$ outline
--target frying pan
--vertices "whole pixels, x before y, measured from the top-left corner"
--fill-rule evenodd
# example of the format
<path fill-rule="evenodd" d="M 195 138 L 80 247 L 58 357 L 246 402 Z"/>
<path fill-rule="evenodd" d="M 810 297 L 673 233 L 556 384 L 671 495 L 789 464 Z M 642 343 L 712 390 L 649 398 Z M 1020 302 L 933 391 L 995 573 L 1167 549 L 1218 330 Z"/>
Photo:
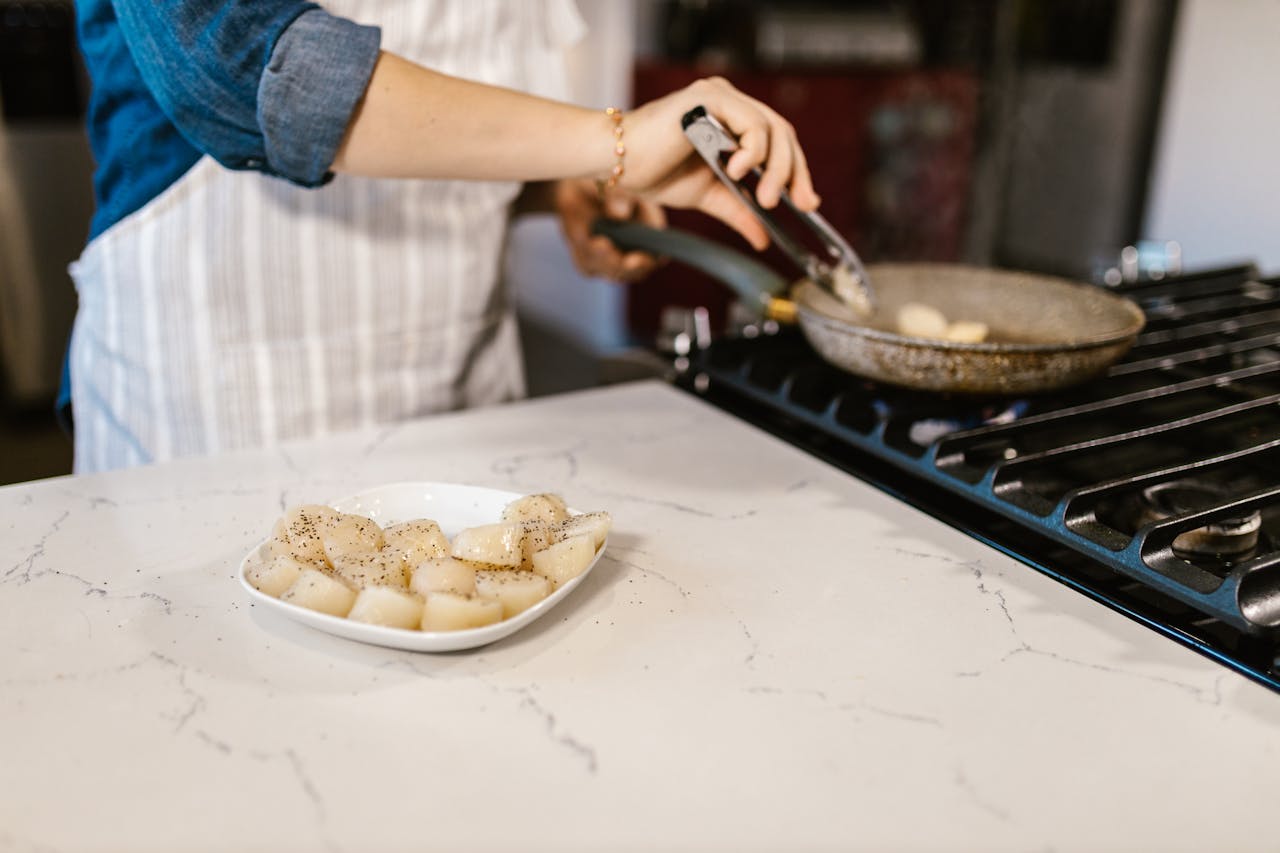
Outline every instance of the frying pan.
<path fill-rule="evenodd" d="M 669 257 L 704 271 L 732 288 L 744 302 L 779 322 L 798 323 L 806 339 L 826 362 L 859 376 L 919 390 L 991 394 L 1018 394 L 1063 388 L 1099 374 L 1126 354 L 1144 325 L 1144 316 L 1136 304 L 1095 287 L 1037 274 L 946 264 L 881 264 L 868 267 L 878 307 L 869 317 L 860 317 L 853 307 L 806 279 L 792 285 L 764 265 L 736 251 L 685 232 L 601 219 L 592 228 L 624 250 L 641 250 Z M 931 305 L 952 321 L 969 320 L 987 324 L 989 339 L 976 344 L 904 336 L 896 330 L 897 309 L 910 302 Z"/>

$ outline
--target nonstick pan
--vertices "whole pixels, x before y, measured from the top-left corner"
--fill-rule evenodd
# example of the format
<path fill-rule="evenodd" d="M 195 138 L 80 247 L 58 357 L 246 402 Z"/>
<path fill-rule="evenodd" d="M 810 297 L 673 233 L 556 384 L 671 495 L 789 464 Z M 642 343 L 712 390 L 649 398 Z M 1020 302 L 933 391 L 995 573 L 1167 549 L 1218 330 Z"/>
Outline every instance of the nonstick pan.
<path fill-rule="evenodd" d="M 732 288 L 745 302 L 780 322 L 797 322 L 810 345 L 830 364 L 859 376 L 919 390 L 988 394 L 1020 394 L 1062 388 L 1093 377 L 1124 356 L 1143 327 L 1144 315 L 1134 303 L 1093 286 L 1035 274 L 948 264 L 881 264 L 868 267 L 877 302 L 876 311 L 866 318 L 812 282 L 802 280 L 793 286 L 775 272 L 741 253 L 685 232 L 601 219 L 593 227 L 624 250 L 641 250 L 665 256 L 702 270 Z M 950 319 L 983 322 L 989 329 L 988 339 L 976 344 L 903 336 L 895 328 L 898 309 L 909 302 L 933 306 Z"/>

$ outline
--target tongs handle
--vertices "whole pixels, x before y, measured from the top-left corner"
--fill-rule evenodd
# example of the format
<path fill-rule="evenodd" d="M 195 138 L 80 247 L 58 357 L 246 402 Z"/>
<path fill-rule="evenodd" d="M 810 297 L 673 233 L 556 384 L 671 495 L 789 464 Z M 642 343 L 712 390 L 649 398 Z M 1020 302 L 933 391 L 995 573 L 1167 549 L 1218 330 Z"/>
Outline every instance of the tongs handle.
<path fill-rule="evenodd" d="M 681 120 L 685 135 L 721 182 L 733 192 L 755 215 L 765 228 L 773 241 L 797 266 L 807 277 L 842 301 L 850 304 L 865 315 L 874 309 L 875 301 L 869 278 L 859 257 L 845 239 L 819 213 L 799 210 L 784 187 L 781 193 L 782 200 L 820 239 L 835 263 L 826 262 L 807 249 L 781 227 L 771 213 L 762 206 L 748 188 L 728 175 L 722 162 L 722 155 L 737 150 L 739 146 L 733 135 L 701 105 L 686 113 Z M 762 173 L 757 166 L 753 171 L 758 179 Z M 843 268 L 844 275 L 837 273 L 836 268 Z"/>

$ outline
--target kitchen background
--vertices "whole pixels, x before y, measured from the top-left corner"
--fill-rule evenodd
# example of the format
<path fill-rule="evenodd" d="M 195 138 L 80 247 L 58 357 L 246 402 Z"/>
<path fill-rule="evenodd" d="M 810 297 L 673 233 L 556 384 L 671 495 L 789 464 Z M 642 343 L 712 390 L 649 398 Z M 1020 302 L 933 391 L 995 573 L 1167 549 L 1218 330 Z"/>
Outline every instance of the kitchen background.
<path fill-rule="evenodd" d="M 1280 234 L 1273 211 L 1280 116 L 1274 105 L 1280 58 L 1270 44 L 1280 28 L 1280 0 L 923 0 L 892 2 L 733 2 L 727 0 L 578 0 L 592 33 L 570 57 L 577 101 L 594 106 L 642 101 L 714 72 L 775 105 L 797 125 L 825 202 L 823 211 L 868 259 L 957 259 L 1100 280 L 1115 266 L 1122 247 L 1145 240 L 1143 261 L 1156 271 L 1179 260 L 1189 268 L 1252 258 L 1265 270 L 1280 268 Z M 51 402 L 76 301 L 65 267 L 81 249 L 92 207 L 91 160 L 82 130 L 85 84 L 76 59 L 71 2 L 0 2 L 0 484 L 69 472 L 71 445 L 52 422 Z M 706 306 L 716 327 L 730 316 L 728 296 L 716 285 L 670 265 L 642 285 L 626 288 L 577 276 L 550 217 L 527 217 L 513 229 L 507 268 L 522 314 L 531 393 L 547 393 L 649 374 L 666 304 Z M 677 222 L 734 241 L 726 231 L 682 215 Z"/>

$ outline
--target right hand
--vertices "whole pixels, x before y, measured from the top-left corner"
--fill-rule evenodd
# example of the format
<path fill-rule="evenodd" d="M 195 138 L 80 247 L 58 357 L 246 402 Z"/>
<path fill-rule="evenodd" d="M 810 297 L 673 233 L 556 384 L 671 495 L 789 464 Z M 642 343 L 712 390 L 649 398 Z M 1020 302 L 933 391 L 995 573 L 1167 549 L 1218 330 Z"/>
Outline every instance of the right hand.
<path fill-rule="evenodd" d="M 784 187 L 799 210 L 814 211 L 821 202 L 813 187 L 807 163 L 793 127 L 771 108 L 737 90 L 725 79 L 716 77 L 700 80 L 680 90 L 636 108 L 625 116 L 626 169 L 620 185 L 644 198 L 669 207 L 699 209 L 732 227 L 759 251 L 769 246 L 769 237 L 758 219 L 736 195 L 721 183 L 693 149 L 681 129 L 681 117 L 692 108 L 702 105 L 738 138 L 740 148 L 732 154 L 725 168 L 731 178 L 740 179 L 758 165 L 764 170 L 756 189 L 756 199 L 768 210 L 778 205 Z"/>

